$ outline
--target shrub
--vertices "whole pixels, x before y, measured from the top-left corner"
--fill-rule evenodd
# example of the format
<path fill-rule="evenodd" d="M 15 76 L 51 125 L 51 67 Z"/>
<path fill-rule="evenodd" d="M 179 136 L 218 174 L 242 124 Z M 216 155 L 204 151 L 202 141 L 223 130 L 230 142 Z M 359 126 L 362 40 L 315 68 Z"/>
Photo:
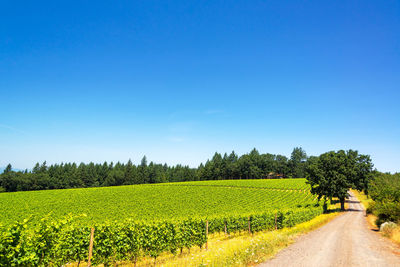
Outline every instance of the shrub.
<path fill-rule="evenodd" d="M 392 222 L 386 222 L 380 225 L 380 230 L 383 234 L 383 235 L 387 237 L 391 237 L 392 234 L 397 227 L 397 224 Z"/>
<path fill-rule="evenodd" d="M 373 202 L 371 201 L 368 205 L 368 207 L 366 209 L 366 214 L 373 214 L 375 209 L 375 202 Z"/>
<path fill-rule="evenodd" d="M 381 173 L 377 175 L 371 184 L 370 191 L 370 197 L 374 200 L 374 204 L 370 206 L 367 212 L 373 212 L 378 218 L 376 223 L 379 227 L 382 223 L 390 221 L 395 222 L 400 222 L 400 173 L 394 174 L 395 175 Z"/>

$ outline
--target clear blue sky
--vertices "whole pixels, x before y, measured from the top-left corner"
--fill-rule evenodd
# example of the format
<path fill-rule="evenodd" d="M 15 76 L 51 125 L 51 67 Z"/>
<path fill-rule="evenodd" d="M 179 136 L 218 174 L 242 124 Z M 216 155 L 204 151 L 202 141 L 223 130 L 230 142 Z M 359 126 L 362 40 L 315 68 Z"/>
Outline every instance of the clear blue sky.
<path fill-rule="evenodd" d="M 10 163 L 16 168 L 31 168 L 36 161 L 52 163 L 70 161 L 81 162 L 126 161 L 130 158 L 137 164 L 143 155 L 156 162 L 173 164 L 180 163 L 196 166 L 212 156 L 215 151 L 245 153 L 255 147 L 261 152 L 279 153 L 289 156 L 293 147 L 302 146 L 310 156 L 332 150 L 352 148 L 371 155 L 376 167 L 382 171 L 400 171 L 400 1 L 137 1 L 2 1 L 0 7 L 0 167 Z"/>

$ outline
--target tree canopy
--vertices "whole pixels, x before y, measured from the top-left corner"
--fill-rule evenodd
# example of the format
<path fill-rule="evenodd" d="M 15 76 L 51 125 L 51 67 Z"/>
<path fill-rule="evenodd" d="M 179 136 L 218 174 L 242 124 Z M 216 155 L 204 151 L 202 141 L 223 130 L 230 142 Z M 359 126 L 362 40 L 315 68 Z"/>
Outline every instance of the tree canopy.
<path fill-rule="evenodd" d="M 337 151 L 332 151 L 322 154 L 318 157 L 311 160 L 308 165 L 306 178 L 311 186 L 311 193 L 318 195 L 318 199 L 325 198 L 325 199 L 335 197 L 339 198 L 341 205 L 341 209 L 344 210 L 344 204 L 350 188 L 368 191 L 368 185 L 371 178 L 373 165 L 369 156 L 360 154 L 357 151 L 351 150 L 346 151 L 342 150 Z"/>

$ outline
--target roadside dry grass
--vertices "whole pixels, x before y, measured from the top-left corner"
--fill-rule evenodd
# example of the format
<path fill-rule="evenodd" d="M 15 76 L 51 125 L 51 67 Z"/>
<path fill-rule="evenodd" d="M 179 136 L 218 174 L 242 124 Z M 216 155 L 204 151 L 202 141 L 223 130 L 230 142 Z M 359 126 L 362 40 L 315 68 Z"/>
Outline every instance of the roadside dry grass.
<path fill-rule="evenodd" d="M 367 196 L 364 192 L 359 192 L 361 191 L 351 189 L 350 191 L 354 194 L 364 207 L 366 209 L 368 208 L 369 204 L 373 202 L 373 200 Z"/>
<path fill-rule="evenodd" d="M 369 204 L 373 202 L 373 200 L 367 196 L 364 192 L 362 192 L 355 190 L 351 190 L 358 199 L 359 199 L 361 203 L 364 207 L 366 209 L 368 208 Z M 400 245 L 400 226 L 397 226 L 396 228 L 391 231 L 389 235 L 382 235 L 388 238 L 397 244 Z M 366 219 L 368 223 L 371 227 L 371 229 L 379 230 L 375 222 L 376 222 L 377 217 L 376 216 L 372 214 L 368 214 Z"/>
<path fill-rule="evenodd" d="M 396 242 L 396 243 L 400 245 L 400 227 L 397 227 L 392 233 L 391 239 Z"/>
<path fill-rule="evenodd" d="M 364 193 L 357 190 L 355 190 L 351 189 L 350 191 L 354 194 L 361 203 L 365 210 L 370 206 L 368 205 L 374 201 L 370 198 Z M 370 228 L 375 230 L 379 230 L 379 229 L 375 223 L 377 218 L 375 215 L 371 214 L 367 214 L 366 219 L 368 223 Z"/>

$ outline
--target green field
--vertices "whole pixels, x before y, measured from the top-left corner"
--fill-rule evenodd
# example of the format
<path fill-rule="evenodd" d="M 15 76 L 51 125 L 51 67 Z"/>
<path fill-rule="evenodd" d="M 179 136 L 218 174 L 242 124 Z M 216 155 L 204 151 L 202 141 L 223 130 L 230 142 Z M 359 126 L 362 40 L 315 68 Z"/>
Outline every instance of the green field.
<path fill-rule="evenodd" d="M 48 214 L 52 217 L 58 218 L 70 213 L 77 215 L 85 214 L 88 216 L 81 219 L 81 223 L 87 225 L 109 221 L 122 221 L 126 219 L 143 220 L 148 221 L 193 218 L 206 218 L 230 215 L 238 215 L 255 214 L 267 211 L 295 208 L 315 204 L 315 198 L 308 193 L 309 186 L 305 183 L 305 179 L 279 179 L 275 180 L 236 180 L 206 181 L 144 185 L 72 189 L 4 193 L 0 193 L 0 223 L 7 225 L 12 222 L 24 219 L 33 214 L 33 220 L 37 220 Z"/>

